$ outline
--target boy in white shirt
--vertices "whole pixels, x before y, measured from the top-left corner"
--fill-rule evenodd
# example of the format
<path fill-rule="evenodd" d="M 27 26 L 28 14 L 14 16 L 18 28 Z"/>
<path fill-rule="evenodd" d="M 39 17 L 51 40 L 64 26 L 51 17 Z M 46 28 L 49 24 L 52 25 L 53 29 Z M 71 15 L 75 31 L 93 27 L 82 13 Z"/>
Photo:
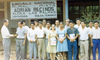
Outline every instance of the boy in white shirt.
<path fill-rule="evenodd" d="M 39 21 L 39 28 L 37 30 L 37 35 L 38 41 L 37 39 L 38 44 L 37 42 L 38 46 L 38 56 L 39 60 L 41 60 L 41 53 L 42 55 L 42 59 L 45 60 L 45 39 L 44 41 L 45 35 L 45 31 L 43 27 L 42 28 L 42 23 L 43 22 Z"/>
<path fill-rule="evenodd" d="M 89 31 L 87 27 L 86 28 L 86 24 L 85 21 L 82 21 L 81 24 L 82 27 L 79 28 L 78 31 L 79 29 L 79 34 L 80 46 L 80 52 L 81 60 L 84 60 L 84 58 L 85 56 L 85 60 L 88 60 L 89 59 L 88 56 L 88 50 L 89 46 L 88 48 L 89 42 L 88 44 Z"/>
<path fill-rule="evenodd" d="M 99 56 L 98 54 L 98 60 L 100 60 L 100 28 L 97 26 L 99 26 L 99 22 L 98 21 L 94 21 L 94 27 L 96 28 L 92 29 L 91 36 L 91 43 L 93 56 L 93 60 L 96 60 L 96 50 L 98 47 L 98 52 Z"/>
<path fill-rule="evenodd" d="M 29 50 L 30 60 L 32 59 L 33 54 L 34 52 L 34 60 L 36 60 L 37 52 L 36 48 L 37 50 L 37 38 L 36 31 L 34 27 L 34 26 L 35 25 L 33 21 L 31 24 L 31 27 L 28 31 L 27 36 L 29 43 Z"/>

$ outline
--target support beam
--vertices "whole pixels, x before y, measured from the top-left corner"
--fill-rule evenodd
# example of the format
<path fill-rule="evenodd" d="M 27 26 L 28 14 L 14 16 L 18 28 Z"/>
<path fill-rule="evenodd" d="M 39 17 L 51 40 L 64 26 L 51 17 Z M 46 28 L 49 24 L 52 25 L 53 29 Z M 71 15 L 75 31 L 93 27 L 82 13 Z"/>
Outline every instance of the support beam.
<path fill-rule="evenodd" d="M 68 20 L 68 0 L 63 0 L 63 19 L 64 25 L 67 18 Z"/>
<path fill-rule="evenodd" d="M 65 0 L 65 11 L 66 15 L 65 13 L 66 19 L 68 19 L 68 0 Z"/>

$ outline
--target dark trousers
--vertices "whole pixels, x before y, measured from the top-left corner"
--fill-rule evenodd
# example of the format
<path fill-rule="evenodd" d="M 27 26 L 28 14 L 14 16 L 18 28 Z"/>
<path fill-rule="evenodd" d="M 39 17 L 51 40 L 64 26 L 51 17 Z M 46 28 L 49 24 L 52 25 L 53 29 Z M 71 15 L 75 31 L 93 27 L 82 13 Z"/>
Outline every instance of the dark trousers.
<path fill-rule="evenodd" d="M 80 46 L 78 44 L 79 40 L 78 42 L 78 38 L 76 39 L 78 48 L 77 49 L 77 60 L 79 60 L 80 50 Z"/>
<path fill-rule="evenodd" d="M 89 51 L 88 52 L 89 56 L 89 60 L 90 60 L 91 56 L 91 52 L 92 54 L 91 49 L 92 51 L 91 43 L 91 39 L 89 39 Z"/>

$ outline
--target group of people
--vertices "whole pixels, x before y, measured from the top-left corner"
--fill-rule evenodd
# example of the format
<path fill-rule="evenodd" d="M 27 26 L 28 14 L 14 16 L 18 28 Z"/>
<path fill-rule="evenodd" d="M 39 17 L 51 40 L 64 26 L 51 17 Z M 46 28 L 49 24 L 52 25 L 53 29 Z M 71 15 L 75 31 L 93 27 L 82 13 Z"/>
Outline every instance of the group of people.
<path fill-rule="evenodd" d="M 37 60 L 37 56 L 39 60 L 43 59 L 44 60 L 45 60 L 46 57 L 47 59 L 48 60 L 55 60 L 56 55 L 58 54 L 62 54 L 63 58 L 65 58 L 65 57 L 69 59 L 67 60 L 72 60 L 72 54 L 73 56 L 73 60 L 79 60 L 79 53 L 80 55 L 80 60 L 90 60 L 90 55 L 92 50 L 93 60 L 96 60 L 96 50 L 98 47 L 98 54 L 99 52 L 98 59 L 99 60 L 100 60 L 100 33 L 99 22 L 97 21 L 90 21 L 88 25 L 90 26 L 88 27 L 85 26 L 87 25 L 85 21 L 80 21 L 80 20 L 78 17 L 76 20 L 76 24 L 71 20 L 67 19 L 66 21 L 66 25 L 65 26 L 63 22 L 59 22 L 59 20 L 57 20 L 54 22 L 56 23 L 51 25 L 51 22 L 49 21 L 44 20 L 42 21 L 34 20 L 34 22 L 31 22 L 30 27 L 31 25 L 30 29 L 29 27 L 25 25 L 25 20 L 23 20 L 19 22 L 18 23 L 18 27 L 16 31 L 16 34 L 10 34 L 10 33 L 7 27 L 9 23 L 10 22 L 6 19 L 5 21 L 4 19 L 4 23 L 1 29 L 1 32 L 3 40 L 4 54 L 4 58 L 5 60 L 9 60 L 10 58 L 11 46 L 10 48 L 11 43 L 10 41 L 10 37 L 16 37 L 16 60 L 24 60 L 25 53 L 23 52 L 25 52 L 26 40 L 28 40 L 29 44 L 29 59 L 31 60 L 34 55 L 34 60 Z M 68 55 L 67 53 L 68 51 Z M 66 57 L 67 56 L 69 57 Z M 61 60 L 62 58 L 60 59 Z"/>

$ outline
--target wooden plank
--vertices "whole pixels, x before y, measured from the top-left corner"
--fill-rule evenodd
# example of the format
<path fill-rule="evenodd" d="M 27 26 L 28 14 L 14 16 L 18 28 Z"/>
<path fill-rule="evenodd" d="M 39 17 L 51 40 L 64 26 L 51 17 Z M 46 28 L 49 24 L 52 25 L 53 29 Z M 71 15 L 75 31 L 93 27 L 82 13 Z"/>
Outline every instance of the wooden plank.
<path fill-rule="evenodd" d="M 7 1 L 5 0 L 4 5 L 4 10 L 5 8 L 4 13 L 5 14 L 4 17 L 6 20 L 7 18 Z"/>
<path fill-rule="evenodd" d="M 5 11 L 5 9 L 0 9 L 0 11 Z"/>
<path fill-rule="evenodd" d="M 65 0 L 63 0 L 63 21 L 65 25 L 66 16 L 65 18 Z"/>

